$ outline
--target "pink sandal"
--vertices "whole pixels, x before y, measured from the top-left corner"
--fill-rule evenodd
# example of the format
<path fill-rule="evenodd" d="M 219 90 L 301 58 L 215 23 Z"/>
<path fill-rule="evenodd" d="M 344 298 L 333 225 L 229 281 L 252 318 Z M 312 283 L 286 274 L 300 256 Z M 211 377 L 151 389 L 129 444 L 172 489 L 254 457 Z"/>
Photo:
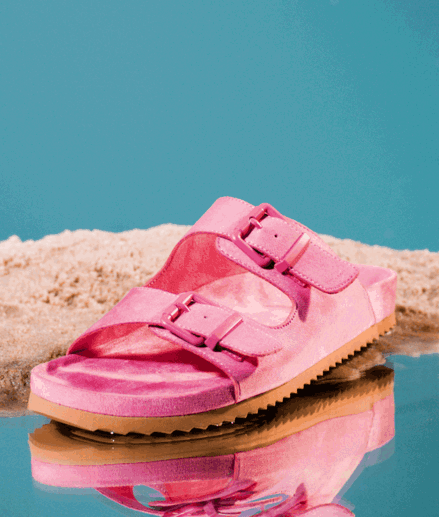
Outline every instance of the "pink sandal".
<path fill-rule="evenodd" d="M 230 422 L 283 400 L 331 367 L 390 329 L 395 323 L 396 272 L 375 266 L 354 265 L 341 259 L 313 232 L 301 224 L 283 216 L 267 203 L 255 207 L 241 200 L 226 197 L 218 199 L 175 247 L 163 268 L 143 287 L 133 289 L 111 310 L 73 343 L 65 356 L 38 366 L 32 370 L 29 409 L 66 423 L 89 430 L 103 430 L 122 434 L 182 431 Z"/>

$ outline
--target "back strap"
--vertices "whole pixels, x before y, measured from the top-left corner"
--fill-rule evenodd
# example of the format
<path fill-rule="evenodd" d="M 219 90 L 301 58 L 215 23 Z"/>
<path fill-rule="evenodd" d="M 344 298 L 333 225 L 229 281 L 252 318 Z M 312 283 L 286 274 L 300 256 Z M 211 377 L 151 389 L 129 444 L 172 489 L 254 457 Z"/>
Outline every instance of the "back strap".
<path fill-rule="evenodd" d="M 199 233 L 212 233 L 227 240 L 234 244 L 232 254 L 231 247 L 227 246 L 229 257 L 247 266 L 249 257 L 257 268 L 248 268 L 257 273 L 258 269 L 274 268 L 279 275 L 291 275 L 308 284 L 328 294 L 340 292 L 353 282 L 360 272 L 353 264 L 339 258 L 315 233 L 299 223 L 283 216 L 269 204 L 263 204 L 256 207 L 237 199 L 226 197 L 218 199 L 190 230 L 187 235 Z"/>

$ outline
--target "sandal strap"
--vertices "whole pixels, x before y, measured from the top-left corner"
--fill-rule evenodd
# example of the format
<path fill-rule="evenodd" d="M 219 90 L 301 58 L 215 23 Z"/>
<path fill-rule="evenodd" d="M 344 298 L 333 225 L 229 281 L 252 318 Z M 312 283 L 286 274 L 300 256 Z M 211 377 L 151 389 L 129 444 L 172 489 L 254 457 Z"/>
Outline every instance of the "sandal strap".
<path fill-rule="evenodd" d="M 251 319 L 231 309 L 219 305 L 196 293 L 187 293 L 175 294 L 149 287 L 138 287 L 130 290 L 124 298 L 74 342 L 70 348 L 69 353 L 76 351 L 85 346 L 87 340 L 93 334 L 102 329 L 118 325 L 139 323 L 167 328 L 168 333 L 175 326 L 191 334 L 205 338 L 195 346 L 203 345 L 205 341 L 209 341 L 208 346 L 213 349 L 217 343 L 237 354 L 252 357 L 260 357 L 270 355 L 281 350 L 283 346 L 274 337 L 264 331 L 263 326 Z M 181 299 L 192 298 L 178 316 L 178 321 L 166 327 L 165 314 L 169 314 L 173 308 L 182 307 Z M 237 323 L 229 328 L 224 328 L 224 324 L 234 317 Z"/>
<path fill-rule="evenodd" d="M 69 349 L 68 354 L 78 353 L 86 350 L 95 339 L 99 340 L 100 334 L 106 329 L 111 329 L 113 337 L 126 334 L 126 325 L 147 324 L 156 335 L 180 345 L 184 348 L 202 357 L 227 374 L 234 384 L 236 401 L 240 398 L 240 383 L 254 372 L 256 365 L 254 358 L 266 356 L 280 351 L 282 347 L 279 341 L 265 332 L 262 326 L 253 320 L 235 311 L 217 304 L 194 292 L 175 294 L 149 287 L 139 287 L 133 289 L 114 307 L 73 343 Z"/>
<path fill-rule="evenodd" d="M 220 242 L 219 247 L 227 250 L 227 256 L 261 276 L 266 277 L 262 270 L 270 271 L 270 280 L 281 288 L 284 281 L 283 277 L 293 276 L 302 282 L 328 294 L 340 292 L 352 283 L 359 274 L 358 268 L 352 264 L 339 258 L 315 233 L 299 223 L 280 214 L 270 205 L 265 203 L 256 207 L 243 201 L 225 196 L 217 200 L 212 206 L 195 224 L 185 237 L 198 233 L 210 233 L 228 241 L 226 245 Z"/>

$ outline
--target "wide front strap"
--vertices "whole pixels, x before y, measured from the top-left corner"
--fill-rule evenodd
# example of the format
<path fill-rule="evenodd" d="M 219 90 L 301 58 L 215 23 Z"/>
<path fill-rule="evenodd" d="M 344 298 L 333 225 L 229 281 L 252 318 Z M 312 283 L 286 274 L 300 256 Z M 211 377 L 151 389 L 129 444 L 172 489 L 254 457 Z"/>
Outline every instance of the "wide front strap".
<path fill-rule="evenodd" d="M 217 304 L 196 293 L 187 293 L 175 294 L 149 287 L 139 287 L 133 289 L 115 306 L 72 344 L 68 353 L 72 353 L 86 346 L 86 341 L 99 331 L 112 326 L 142 323 L 166 329 L 165 335 L 174 334 L 194 346 L 206 346 L 213 349 L 218 345 L 239 355 L 250 357 L 260 357 L 272 354 L 282 349 L 282 345 L 272 336 L 264 331 L 264 327 L 251 319 L 226 307 Z"/>
<path fill-rule="evenodd" d="M 228 240 L 234 245 L 235 252 L 231 253 L 228 245 L 229 258 L 236 256 L 237 262 L 243 264 L 242 257 L 248 257 L 256 264 L 257 268 L 274 268 L 279 275 L 292 275 L 303 282 L 329 294 L 340 292 L 353 282 L 360 272 L 353 264 L 341 259 L 325 245 L 316 234 L 299 223 L 283 216 L 267 203 L 256 207 L 237 199 L 227 197 L 218 199 L 190 230 L 187 235 L 199 233 L 211 233 Z"/>
<path fill-rule="evenodd" d="M 147 324 L 152 332 L 162 338 L 175 343 L 213 364 L 226 374 L 233 381 L 235 401 L 240 401 L 240 383 L 254 372 L 257 364 L 253 358 L 261 357 L 275 353 L 282 349 L 282 345 L 265 331 L 263 327 L 253 320 L 230 309 L 214 303 L 195 292 L 175 294 L 148 287 L 139 287 L 131 290 L 123 299 L 71 345 L 68 354 L 78 353 L 86 351 L 94 341 L 104 337 L 101 333 L 111 328 L 112 336 L 122 338 L 129 330 L 130 325 Z M 107 346 L 111 353 L 111 340 Z"/>

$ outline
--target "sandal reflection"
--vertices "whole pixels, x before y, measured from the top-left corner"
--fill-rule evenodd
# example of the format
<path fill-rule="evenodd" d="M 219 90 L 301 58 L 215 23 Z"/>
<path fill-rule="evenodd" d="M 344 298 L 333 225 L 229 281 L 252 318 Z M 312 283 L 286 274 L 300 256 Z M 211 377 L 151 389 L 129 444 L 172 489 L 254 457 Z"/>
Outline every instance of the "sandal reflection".
<path fill-rule="evenodd" d="M 352 512 L 333 501 L 367 453 L 381 447 L 394 437 L 393 371 L 383 366 L 376 366 L 359 379 L 334 386 L 311 385 L 277 406 L 236 422 L 189 433 L 155 434 L 151 436 L 132 434 L 124 436 L 100 432 L 88 432 L 52 421 L 29 435 L 33 479 L 45 485 L 78 488 L 92 487 L 109 499 L 127 508 L 152 515 L 168 517 L 199 516 L 249 516 L 262 513 L 268 517 L 282 516 L 331 517 L 353 516 Z M 141 489 L 146 487 L 152 489 L 146 497 Z"/>

